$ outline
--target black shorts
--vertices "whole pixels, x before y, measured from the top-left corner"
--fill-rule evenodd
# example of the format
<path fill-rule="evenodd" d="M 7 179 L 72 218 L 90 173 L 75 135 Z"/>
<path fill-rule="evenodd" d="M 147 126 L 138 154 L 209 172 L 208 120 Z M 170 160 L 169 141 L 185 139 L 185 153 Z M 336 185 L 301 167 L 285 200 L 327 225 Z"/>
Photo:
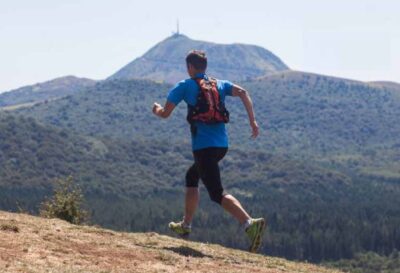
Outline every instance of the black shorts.
<path fill-rule="evenodd" d="M 223 196 L 226 195 L 222 186 L 219 167 L 218 162 L 223 159 L 227 152 L 229 148 L 215 147 L 208 148 L 197 150 L 193 152 L 194 158 L 194 163 L 188 170 L 186 174 L 186 187 L 198 187 L 199 179 L 201 178 L 212 200 L 220 204 Z"/>

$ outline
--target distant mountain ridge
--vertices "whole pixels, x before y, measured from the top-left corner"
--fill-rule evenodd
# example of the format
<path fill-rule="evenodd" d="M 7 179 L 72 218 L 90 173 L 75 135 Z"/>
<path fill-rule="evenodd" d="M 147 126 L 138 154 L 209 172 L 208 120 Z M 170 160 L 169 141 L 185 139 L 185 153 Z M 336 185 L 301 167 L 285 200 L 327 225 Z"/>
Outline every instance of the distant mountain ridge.
<path fill-rule="evenodd" d="M 231 136 L 231 144 L 266 150 L 284 149 L 285 153 L 297 154 L 305 152 L 332 153 L 363 149 L 367 146 L 376 147 L 376 145 L 395 145 L 399 142 L 397 136 L 400 132 L 400 127 L 396 121 L 400 111 L 400 99 L 397 92 L 379 84 L 372 84 L 314 74 L 292 71 L 287 71 L 250 81 L 239 83 L 250 92 L 254 102 L 255 111 L 261 127 L 268 135 L 255 142 L 246 141 L 249 131 L 241 129 L 247 127 L 247 117 L 239 100 L 227 98 L 227 102 L 232 118 L 227 130 L 234 132 Z M 163 102 L 171 85 L 155 83 L 151 81 L 139 80 L 124 81 L 120 80 L 111 80 L 100 83 L 85 91 L 48 104 L 39 104 L 16 112 L 65 129 L 72 129 L 84 134 L 97 135 L 127 139 L 137 138 L 156 139 L 170 139 L 173 134 L 174 139 L 189 140 L 189 133 L 185 118 L 186 109 L 183 104 L 178 106 L 171 119 L 167 122 L 157 120 L 150 112 L 151 104 L 155 101 Z M 159 130 L 166 132 L 161 135 L 153 134 Z"/>
<path fill-rule="evenodd" d="M 279 58 L 271 52 L 259 46 L 242 44 L 220 44 L 209 42 L 193 40 L 184 35 L 178 34 L 174 34 L 157 44 L 142 56 L 134 60 L 109 77 L 108 80 L 120 80 L 145 79 L 172 84 L 183 79 L 187 78 L 187 74 L 184 59 L 188 51 L 194 49 L 206 50 L 209 64 L 208 72 L 213 76 L 219 78 L 225 78 L 234 81 L 246 80 L 290 69 Z M 85 78 L 80 78 L 73 76 L 65 76 L 41 83 L 34 84 L 9 91 L 0 94 L 0 109 L 5 107 L 11 109 L 23 106 L 30 106 L 35 103 L 64 97 L 72 94 L 77 91 L 93 86 L 97 81 Z"/>
<path fill-rule="evenodd" d="M 0 107 L 23 104 L 31 103 L 35 103 L 40 101 L 49 100 L 66 96 L 72 94 L 77 91 L 81 90 L 87 87 L 93 86 L 97 81 L 85 78 L 79 78 L 71 75 L 67 76 L 61 77 L 41 83 L 38 83 L 31 85 L 26 86 L 6 92 L 0 94 Z"/>
<path fill-rule="evenodd" d="M 193 40 L 184 35 L 178 34 L 174 34 L 153 47 L 141 57 L 137 58 L 112 75 L 107 79 L 121 79 L 125 80 L 136 79 L 148 79 L 170 83 L 174 83 L 187 77 L 186 67 L 184 59 L 189 51 L 193 49 L 205 50 L 208 57 L 208 72 L 213 76 L 219 78 L 229 79 L 237 81 L 253 78 L 279 71 L 287 70 L 290 68 L 285 64 L 275 55 L 271 52 L 259 46 L 242 44 L 220 44 L 202 41 Z"/>

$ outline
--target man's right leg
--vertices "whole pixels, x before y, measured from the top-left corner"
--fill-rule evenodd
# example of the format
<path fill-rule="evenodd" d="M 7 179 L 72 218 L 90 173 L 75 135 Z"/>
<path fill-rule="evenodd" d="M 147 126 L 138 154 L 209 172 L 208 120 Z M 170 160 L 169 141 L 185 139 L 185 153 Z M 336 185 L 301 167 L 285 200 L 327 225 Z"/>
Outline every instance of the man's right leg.
<path fill-rule="evenodd" d="M 199 191 L 198 187 L 186 187 L 185 204 L 185 208 L 184 223 L 188 225 L 190 225 L 198 205 L 199 199 Z"/>
<path fill-rule="evenodd" d="M 191 222 L 198 205 L 199 199 L 199 194 L 198 183 L 200 178 L 198 172 L 197 167 L 194 163 L 188 170 L 186 174 L 186 183 L 185 206 L 185 212 L 184 219 L 179 222 L 173 222 L 169 223 L 169 228 L 177 234 L 181 236 L 185 236 L 185 237 L 189 235 L 191 231 Z"/>
<path fill-rule="evenodd" d="M 185 207 L 184 223 L 188 225 L 190 225 L 192 221 L 193 217 L 198 205 L 199 201 L 199 192 L 198 185 L 200 177 L 198 171 L 196 164 L 194 163 L 188 170 L 185 177 L 186 183 Z"/>

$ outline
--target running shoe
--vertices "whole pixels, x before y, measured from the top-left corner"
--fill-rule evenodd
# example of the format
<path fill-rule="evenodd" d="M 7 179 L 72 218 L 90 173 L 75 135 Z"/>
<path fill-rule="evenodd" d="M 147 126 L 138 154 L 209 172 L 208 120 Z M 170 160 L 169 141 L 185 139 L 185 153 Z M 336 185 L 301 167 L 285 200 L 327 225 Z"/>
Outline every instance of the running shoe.
<path fill-rule="evenodd" d="M 188 237 L 191 231 L 191 226 L 189 225 L 184 224 L 184 222 L 182 221 L 178 222 L 170 222 L 168 226 L 169 226 L 170 230 L 171 230 L 176 234 L 182 237 Z"/>
<path fill-rule="evenodd" d="M 251 219 L 250 226 L 246 229 L 246 233 L 249 238 L 251 242 L 251 244 L 249 248 L 249 251 L 254 253 L 257 252 L 262 242 L 262 238 L 265 230 L 266 224 L 266 222 L 264 218 L 259 218 L 255 219 Z"/>

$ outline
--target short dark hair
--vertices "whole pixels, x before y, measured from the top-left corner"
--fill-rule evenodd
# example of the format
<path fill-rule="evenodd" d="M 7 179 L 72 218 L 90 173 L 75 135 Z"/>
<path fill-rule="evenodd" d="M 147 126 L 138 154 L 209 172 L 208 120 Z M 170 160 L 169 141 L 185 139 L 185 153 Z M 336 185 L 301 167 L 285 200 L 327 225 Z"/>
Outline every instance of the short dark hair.
<path fill-rule="evenodd" d="M 204 51 L 198 50 L 191 50 L 186 57 L 186 64 L 187 66 L 190 64 L 194 66 L 195 68 L 196 69 L 205 71 L 207 67 L 207 59 L 206 54 Z"/>

